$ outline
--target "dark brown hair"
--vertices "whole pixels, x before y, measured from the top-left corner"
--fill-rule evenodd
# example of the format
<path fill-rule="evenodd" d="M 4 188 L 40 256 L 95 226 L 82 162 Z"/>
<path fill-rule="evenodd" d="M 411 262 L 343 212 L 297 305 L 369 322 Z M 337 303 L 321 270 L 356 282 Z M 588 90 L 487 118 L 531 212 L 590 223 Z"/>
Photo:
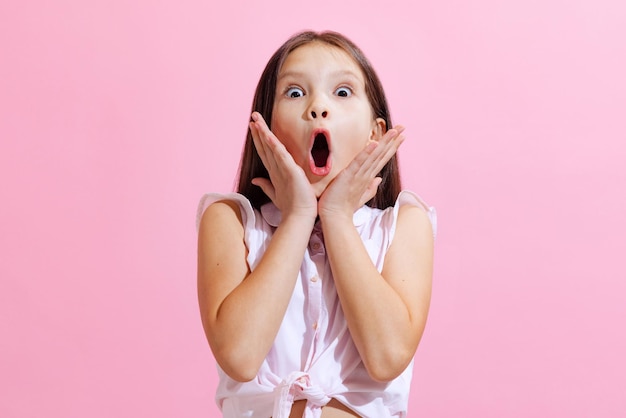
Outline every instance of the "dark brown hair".
<path fill-rule="evenodd" d="M 272 113 L 275 99 L 278 74 L 284 62 L 289 54 L 298 47 L 314 42 L 321 42 L 338 48 L 344 51 L 353 58 L 362 71 L 365 79 L 365 90 L 373 111 L 375 118 L 381 118 L 385 121 L 387 129 L 392 129 L 390 114 L 382 84 L 370 63 L 362 52 L 354 43 L 344 36 L 338 33 L 330 31 L 320 32 L 305 31 L 297 34 L 288 39 L 271 57 L 264 70 L 257 86 L 251 109 L 260 113 L 271 128 Z M 270 178 L 256 150 L 249 130 L 248 132 L 240 163 L 237 192 L 241 193 L 249 199 L 253 207 L 257 208 L 270 201 L 261 189 L 251 183 L 252 179 L 258 177 Z M 375 197 L 368 202 L 369 206 L 382 209 L 393 206 L 401 189 L 397 157 L 394 155 L 381 171 L 379 175 L 382 179 Z"/>

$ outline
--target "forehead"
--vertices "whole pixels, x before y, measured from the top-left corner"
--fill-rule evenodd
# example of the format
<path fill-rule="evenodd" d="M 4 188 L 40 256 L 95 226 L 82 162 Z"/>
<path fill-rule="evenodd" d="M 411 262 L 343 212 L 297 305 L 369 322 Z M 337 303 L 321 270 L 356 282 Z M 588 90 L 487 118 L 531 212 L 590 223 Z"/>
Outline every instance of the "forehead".
<path fill-rule="evenodd" d="M 278 74 L 279 78 L 290 73 L 304 73 L 313 71 L 317 73 L 321 72 L 328 73 L 348 72 L 355 76 L 362 81 L 364 80 L 362 70 L 354 58 L 348 53 L 342 49 L 333 45 L 315 41 L 298 47 L 289 53 L 280 69 Z"/>

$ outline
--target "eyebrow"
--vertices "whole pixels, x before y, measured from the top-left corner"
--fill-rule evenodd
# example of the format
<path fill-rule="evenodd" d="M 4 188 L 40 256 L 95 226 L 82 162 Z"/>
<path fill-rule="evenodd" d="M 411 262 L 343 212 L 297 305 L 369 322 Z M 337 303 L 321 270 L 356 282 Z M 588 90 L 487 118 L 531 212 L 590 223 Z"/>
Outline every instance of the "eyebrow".
<path fill-rule="evenodd" d="M 341 78 L 346 76 L 354 79 L 357 81 L 362 81 L 353 71 L 347 70 L 339 70 L 330 74 L 331 77 Z M 305 73 L 299 71 L 291 71 L 287 71 L 278 75 L 277 82 L 285 78 L 291 77 L 296 78 L 303 77 Z"/>

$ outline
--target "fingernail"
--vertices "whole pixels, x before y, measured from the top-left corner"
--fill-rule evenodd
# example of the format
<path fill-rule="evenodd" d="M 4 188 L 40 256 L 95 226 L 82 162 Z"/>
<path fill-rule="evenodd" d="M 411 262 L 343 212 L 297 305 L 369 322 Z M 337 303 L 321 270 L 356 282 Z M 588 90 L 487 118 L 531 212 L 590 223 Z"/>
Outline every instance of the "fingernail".
<path fill-rule="evenodd" d="M 258 113 L 254 112 L 253 112 L 251 116 L 252 120 L 256 122 L 257 120 L 258 122 Z"/>

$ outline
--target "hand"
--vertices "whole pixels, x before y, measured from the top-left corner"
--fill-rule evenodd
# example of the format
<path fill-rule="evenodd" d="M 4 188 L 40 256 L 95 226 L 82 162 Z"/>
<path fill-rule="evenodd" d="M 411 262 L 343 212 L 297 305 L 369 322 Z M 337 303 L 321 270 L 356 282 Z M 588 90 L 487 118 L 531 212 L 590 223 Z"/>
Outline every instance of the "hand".
<path fill-rule="evenodd" d="M 284 217 L 294 214 L 308 216 L 316 219 L 317 213 L 317 200 L 313 189 L 302 168 L 297 165 L 287 150 L 277 137 L 272 133 L 261 115 L 257 112 L 253 112 L 250 128 L 255 147 L 261 159 L 269 174 L 270 179 L 260 178 L 254 178 L 251 183 L 260 187 L 282 213 Z"/>
<path fill-rule="evenodd" d="M 376 176 L 384 166 L 393 156 L 405 138 L 402 134 L 404 127 L 400 126 L 386 132 L 379 141 L 370 141 L 362 151 L 358 153 L 349 165 L 337 175 L 320 197 L 318 205 L 318 211 L 321 218 L 329 216 L 345 216 L 351 219 L 355 211 L 376 195 L 377 189 L 382 179 Z"/>

